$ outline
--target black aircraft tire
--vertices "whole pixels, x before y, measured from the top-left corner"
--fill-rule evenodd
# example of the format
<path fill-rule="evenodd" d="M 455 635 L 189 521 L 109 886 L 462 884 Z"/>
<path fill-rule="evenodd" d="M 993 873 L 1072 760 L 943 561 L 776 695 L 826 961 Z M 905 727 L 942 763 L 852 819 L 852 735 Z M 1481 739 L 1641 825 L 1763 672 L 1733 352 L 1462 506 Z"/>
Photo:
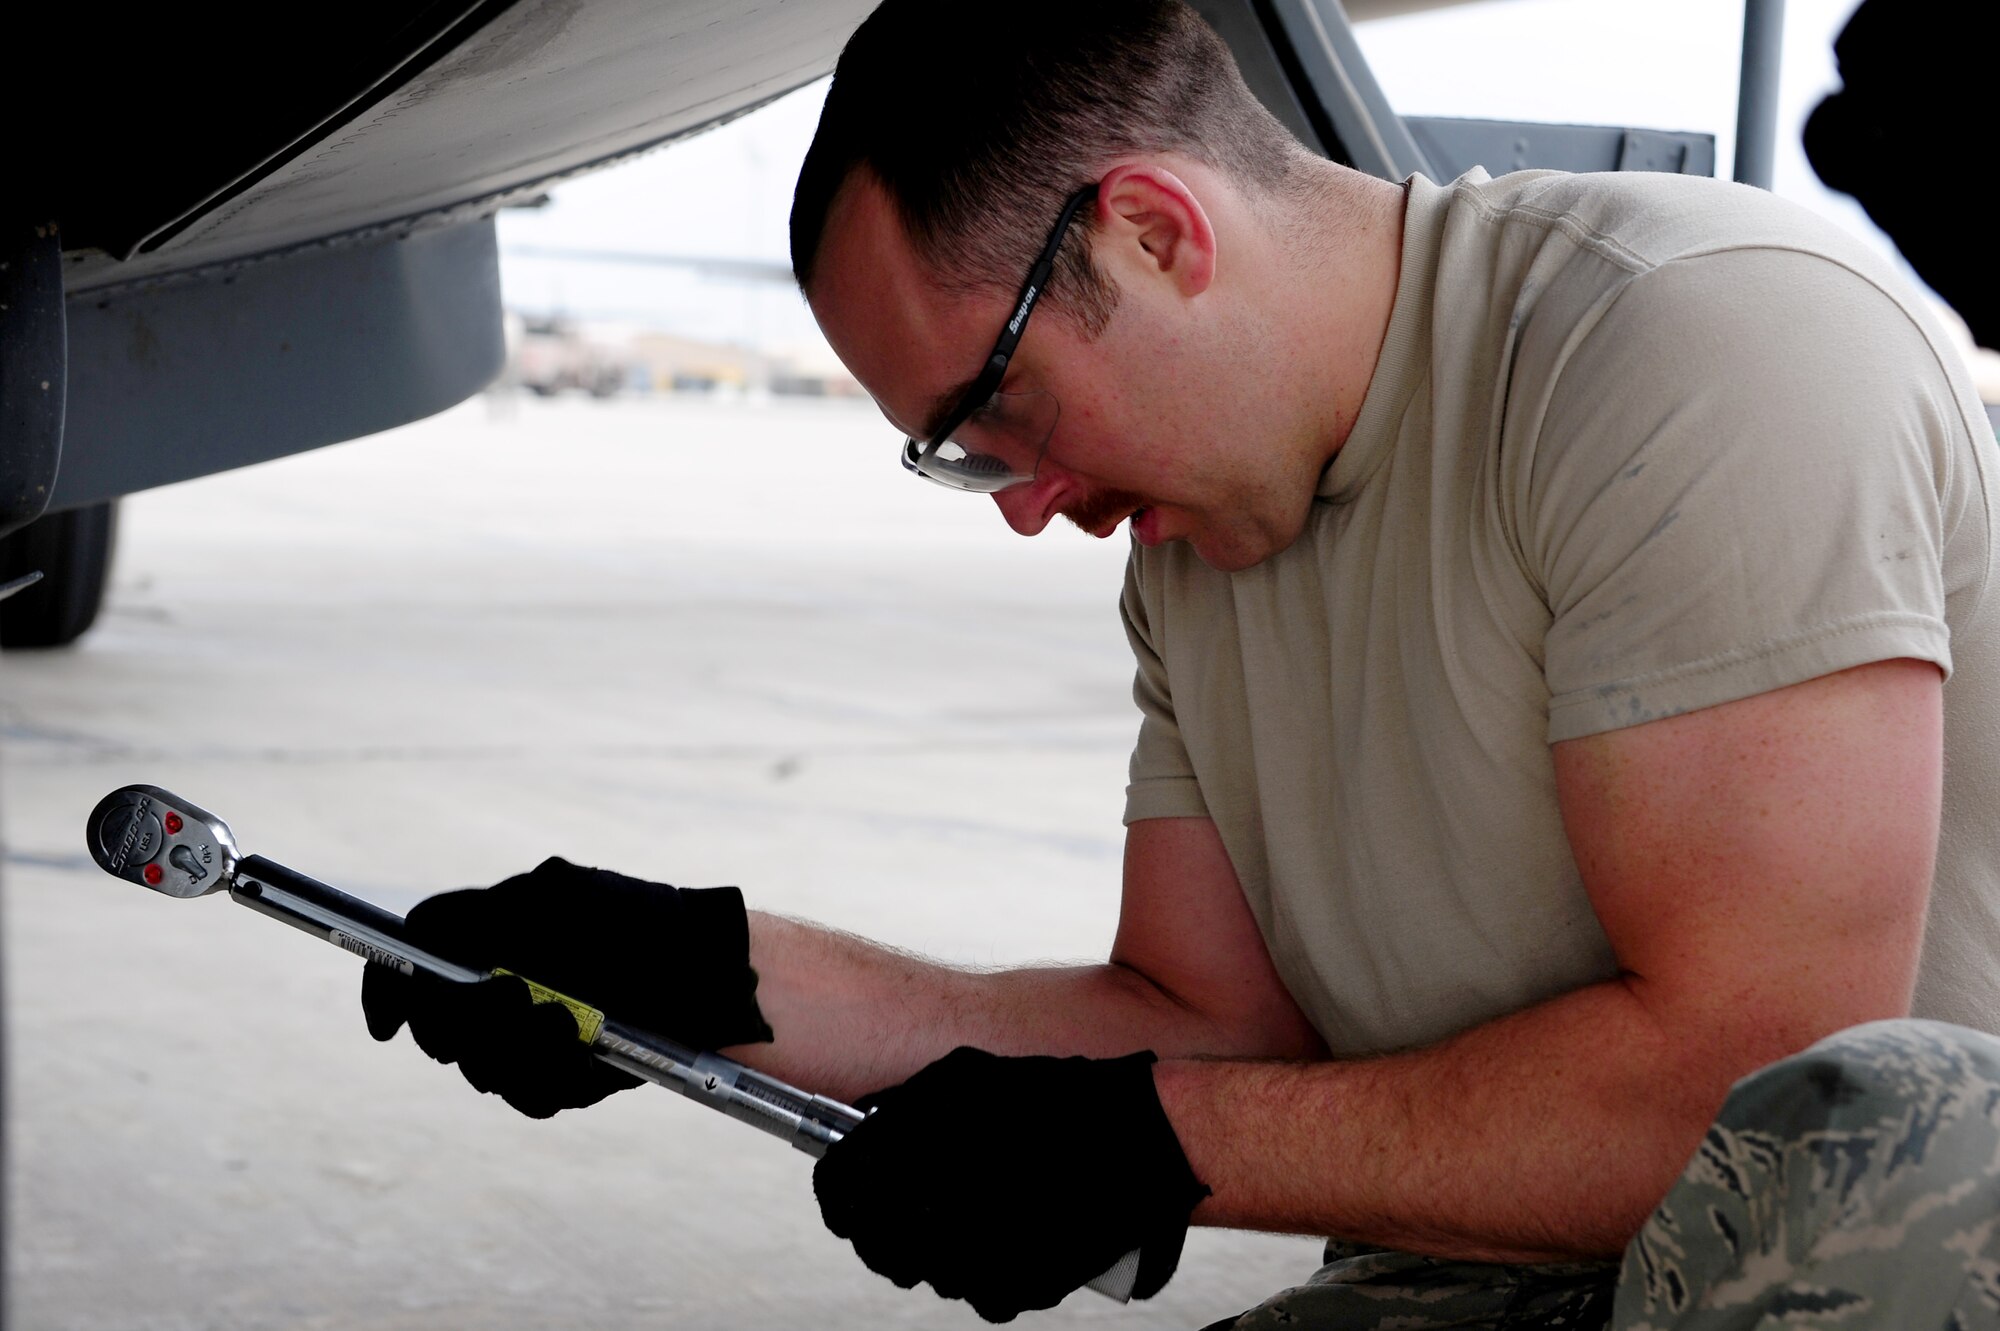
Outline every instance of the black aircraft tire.
<path fill-rule="evenodd" d="M 9 649 L 61 647 L 75 642 L 94 622 L 100 610 L 111 566 L 116 523 L 116 500 L 46 515 L 0 541 L 0 585 L 36 569 L 45 575 L 40 581 L 0 603 L 0 646 Z"/>

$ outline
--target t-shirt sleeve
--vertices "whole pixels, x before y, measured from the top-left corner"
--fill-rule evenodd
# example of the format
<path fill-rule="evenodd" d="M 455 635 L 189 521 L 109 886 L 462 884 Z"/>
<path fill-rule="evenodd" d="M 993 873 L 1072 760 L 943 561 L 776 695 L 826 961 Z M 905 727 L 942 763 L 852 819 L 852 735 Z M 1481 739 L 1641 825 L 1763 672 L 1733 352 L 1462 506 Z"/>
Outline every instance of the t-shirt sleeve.
<path fill-rule="evenodd" d="M 1151 818 L 1203 816 L 1208 814 L 1175 714 L 1165 661 L 1153 638 L 1153 618 L 1144 595 L 1137 551 L 1128 563 L 1120 613 L 1137 663 L 1133 694 L 1142 716 L 1138 737 L 1130 761 L 1124 820 L 1126 825 Z"/>
<path fill-rule="evenodd" d="M 1551 743 L 1712 706 L 1873 661 L 1912 656 L 1951 669 L 1943 580 L 1945 496 L 1956 417 L 1950 383 L 1929 340 L 1898 303 L 1852 269 L 1803 251 L 1735 250 L 1675 261 L 1634 279 L 1575 343 L 1552 388 L 1527 477 L 1520 538 L 1553 617 L 1544 643 Z"/>

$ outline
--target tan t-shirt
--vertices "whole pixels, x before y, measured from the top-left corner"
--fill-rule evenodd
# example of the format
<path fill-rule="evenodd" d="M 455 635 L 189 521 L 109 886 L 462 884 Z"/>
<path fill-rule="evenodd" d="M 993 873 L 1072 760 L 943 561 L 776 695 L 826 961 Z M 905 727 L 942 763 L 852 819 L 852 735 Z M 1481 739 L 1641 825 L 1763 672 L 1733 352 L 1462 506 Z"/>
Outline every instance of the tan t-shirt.
<path fill-rule="evenodd" d="M 1447 186 L 1411 180 L 1400 281 L 1381 360 L 1351 435 L 1325 473 L 1303 535 L 1283 553 L 1235 575 L 1209 570 L 1184 543 L 1132 551 L 1124 602 L 1144 717 L 1132 762 L 1126 820 L 1205 814 L 1214 819 L 1283 980 L 1338 1055 L 1416 1046 L 1616 973 L 1565 838 L 1554 788 L 1549 744 L 1752 695 L 1874 660 L 1913 656 L 1945 667 L 1946 807 L 1916 1012 L 2000 1032 L 2000 592 L 1987 594 L 1994 567 L 1995 438 L 1961 365 L 1916 299 L 1866 248 L 1802 211 L 1747 187 L 1662 175 L 1473 174 Z"/>

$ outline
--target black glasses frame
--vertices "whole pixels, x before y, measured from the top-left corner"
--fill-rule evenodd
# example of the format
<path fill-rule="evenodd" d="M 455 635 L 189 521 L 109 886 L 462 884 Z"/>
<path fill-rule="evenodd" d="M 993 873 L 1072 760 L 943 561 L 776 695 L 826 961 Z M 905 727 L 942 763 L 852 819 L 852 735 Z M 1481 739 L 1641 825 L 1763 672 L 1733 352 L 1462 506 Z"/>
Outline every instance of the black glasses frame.
<path fill-rule="evenodd" d="M 981 372 L 955 406 L 926 440 L 906 436 L 902 454 L 904 468 L 923 474 L 918 461 L 948 440 L 997 390 L 1025 330 L 1029 317 L 1045 290 L 1063 240 L 1080 209 L 1097 197 L 1098 188 L 1095 183 L 1082 187 L 1069 196 L 1041 252 L 1021 288 L 1012 317 L 1005 323 Z"/>

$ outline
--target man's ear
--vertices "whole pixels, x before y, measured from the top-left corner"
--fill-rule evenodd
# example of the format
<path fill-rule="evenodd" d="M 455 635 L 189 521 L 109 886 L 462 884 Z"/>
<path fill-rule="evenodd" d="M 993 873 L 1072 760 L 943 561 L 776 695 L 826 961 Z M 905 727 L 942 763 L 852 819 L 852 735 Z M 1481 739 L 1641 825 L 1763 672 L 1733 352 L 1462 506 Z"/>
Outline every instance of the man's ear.
<path fill-rule="evenodd" d="M 1133 277 L 1166 277 L 1184 297 L 1198 295 L 1207 289 L 1216 274 L 1217 238 L 1202 204 L 1188 184 L 1172 172 L 1154 164 L 1132 163 L 1113 167 L 1100 179 L 1096 210 L 1098 238 L 1095 254 L 1101 264 L 1134 270 Z"/>

